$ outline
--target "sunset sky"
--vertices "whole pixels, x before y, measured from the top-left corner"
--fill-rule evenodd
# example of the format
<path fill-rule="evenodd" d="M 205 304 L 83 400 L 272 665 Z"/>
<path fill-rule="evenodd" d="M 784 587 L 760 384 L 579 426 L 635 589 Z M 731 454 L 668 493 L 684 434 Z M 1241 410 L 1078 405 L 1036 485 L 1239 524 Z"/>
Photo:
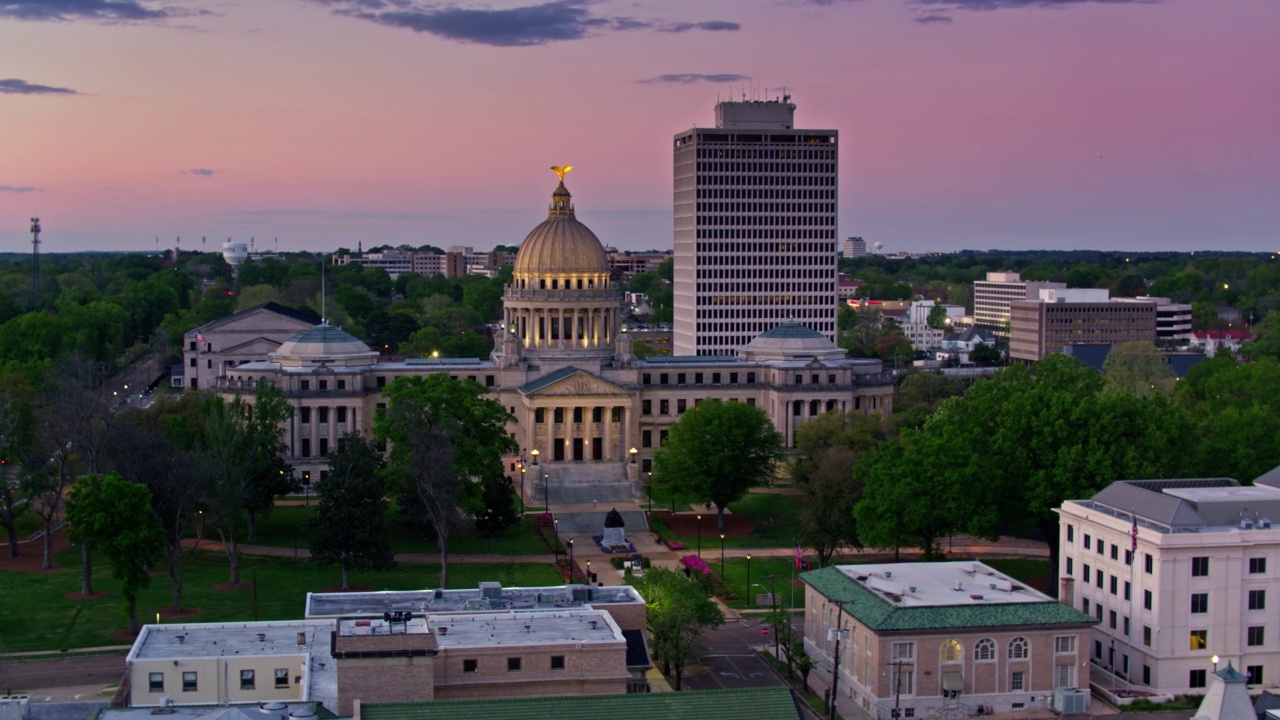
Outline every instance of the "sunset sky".
<path fill-rule="evenodd" d="M 184 249 L 255 237 L 264 249 L 316 250 L 384 244 L 514 244 L 544 216 L 556 163 L 576 166 L 566 180 L 582 218 L 605 243 L 624 249 L 671 248 L 671 136 L 694 125 L 712 126 L 717 98 L 793 96 L 799 126 L 841 131 L 839 238 L 858 234 L 890 251 L 1044 248 L 1277 250 L 1280 236 L 1280 0 L 552 0 L 458 0 L 0 0 L 0 251 L 27 251 L 29 217 L 42 217 L 46 252 L 170 246 L 178 236 Z"/>

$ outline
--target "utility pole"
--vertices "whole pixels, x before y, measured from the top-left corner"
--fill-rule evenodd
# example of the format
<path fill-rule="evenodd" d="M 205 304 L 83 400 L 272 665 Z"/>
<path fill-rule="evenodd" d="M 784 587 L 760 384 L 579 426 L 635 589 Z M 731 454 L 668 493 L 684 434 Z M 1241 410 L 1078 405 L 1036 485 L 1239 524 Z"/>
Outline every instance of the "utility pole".
<path fill-rule="evenodd" d="M 779 621 L 779 617 L 777 611 L 776 584 L 777 573 L 761 577 L 770 581 L 770 589 L 772 612 L 775 622 Z M 780 660 L 779 646 L 781 630 L 777 627 L 774 628 L 775 646 L 775 662 L 779 664 Z"/>
<path fill-rule="evenodd" d="M 837 720 L 837 698 L 838 672 L 840 657 L 840 642 L 842 630 L 843 610 L 846 601 L 840 600 L 835 600 L 838 609 L 837 620 L 834 636 L 835 643 L 834 648 L 834 656 L 829 703 L 829 720 Z"/>

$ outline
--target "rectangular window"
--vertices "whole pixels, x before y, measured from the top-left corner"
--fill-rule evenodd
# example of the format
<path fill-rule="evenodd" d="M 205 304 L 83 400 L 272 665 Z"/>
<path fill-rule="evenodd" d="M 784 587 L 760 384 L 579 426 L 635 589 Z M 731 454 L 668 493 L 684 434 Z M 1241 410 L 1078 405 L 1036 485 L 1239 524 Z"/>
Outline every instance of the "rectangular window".
<path fill-rule="evenodd" d="M 1103 604 L 1099 603 L 1095 606 L 1095 615 L 1098 621 L 1101 622 L 1103 618 L 1103 613 L 1104 609 Z"/>
<path fill-rule="evenodd" d="M 1055 666 L 1054 688 L 1072 688 L 1076 687 L 1076 668 L 1074 663 L 1070 664 L 1060 665 Z"/>
<path fill-rule="evenodd" d="M 1143 667 L 1142 684 L 1149 686 L 1151 685 L 1151 671 L 1149 666 L 1144 664 Z"/>
<path fill-rule="evenodd" d="M 752 384 L 756 383 L 756 372 L 747 372 L 747 383 Z"/>
<path fill-rule="evenodd" d="M 301 408 L 299 413 L 300 419 L 301 424 L 311 424 L 311 408 L 307 407 Z"/>
<path fill-rule="evenodd" d="M 463 659 L 463 672 L 466 674 L 473 674 L 478 672 L 478 659 Z"/>
<path fill-rule="evenodd" d="M 1085 533 L 1083 537 L 1083 546 L 1085 550 L 1091 549 L 1091 545 L 1092 539 L 1090 534 Z"/>
<path fill-rule="evenodd" d="M 553 422 L 559 424 L 564 422 L 564 408 L 555 408 L 553 412 Z"/>
<path fill-rule="evenodd" d="M 1250 590 L 1248 593 L 1248 610 L 1264 610 L 1266 605 L 1266 590 Z"/>
<path fill-rule="evenodd" d="M 1153 593 L 1149 590 L 1143 590 L 1143 606 L 1145 610 L 1153 610 Z"/>
<path fill-rule="evenodd" d="M 1145 647 L 1150 647 L 1152 643 L 1152 629 L 1148 626 L 1143 626 L 1142 642 Z"/>
<path fill-rule="evenodd" d="M 1025 673 L 1022 671 L 1016 671 L 1011 673 L 1010 686 L 1010 691 L 1019 692 L 1025 690 Z"/>
<path fill-rule="evenodd" d="M 652 384 L 652 379 L 650 373 L 644 373 L 642 377 L 642 385 L 648 385 Z"/>
<path fill-rule="evenodd" d="M 695 384 L 699 384 L 699 385 L 704 383 L 704 373 L 695 373 Z"/>
<path fill-rule="evenodd" d="M 327 438 L 319 438 L 319 455 L 322 457 L 327 457 L 329 448 Z"/>
<path fill-rule="evenodd" d="M 739 372 L 730 372 L 730 384 L 737 384 L 739 381 Z"/>
<path fill-rule="evenodd" d="M 1134 553 L 1130 550 L 1124 550 L 1124 564 L 1127 566 L 1131 566 L 1133 562 Z"/>
<path fill-rule="evenodd" d="M 328 380 L 318 380 L 318 390 L 328 390 Z"/>
<path fill-rule="evenodd" d="M 375 388 L 380 389 L 385 388 L 386 384 L 386 376 L 377 376 L 375 380 Z"/>
<path fill-rule="evenodd" d="M 348 408 L 344 406 L 340 406 L 335 409 L 336 417 L 336 422 L 340 424 L 345 424 L 347 421 L 347 412 Z"/>
<path fill-rule="evenodd" d="M 1193 557 L 1191 561 L 1192 565 L 1192 577 L 1205 577 L 1209 575 L 1209 557 Z"/>
<path fill-rule="evenodd" d="M 278 668 L 274 670 L 274 685 L 276 689 L 285 689 L 289 687 L 289 670 L 286 668 Z"/>
<path fill-rule="evenodd" d="M 1266 557 L 1249 558 L 1249 574 L 1266 574 Z"/>
<path fill-rule="evenodd" d="M 1065 561 L 1065 573 L 1068 577 L 1073 576 L 1073 558 L 1067 557 Z"/>
<path fill-rule="evenodd" d="M 1118 560 L 1118 545 L 1112 544 L 1110 551 L 1110 556 L 1111 560 L 1116 561 Z"/>
<path fill-rule="evenodd" d="M 565 670 L 565 656 L 550 656 L 550 670 Z"/>
<path fill-rule="evenodd" d="M 1207 648 L 1207 630 L 1202 629 L 1198 630 L 1191 630 L 1189 634 L 1189 650 L 1203 650 Z"/>
<path fill-rule="evenodd" d="M 682 385 L 686 384 L 686 377 L 687 377 L 685 373 L 677 373 L 677 384 Z"/>
<path fill-rule="evenodd" d="M 642 430 L 642 447 L 647 448 L 652 447 L 652 430 Z"/>
<path fill-rule="evenodd" d="M 669 400 L 663 398 L 660 402 L 660 406 L 659 415 L 666 415 L 670 414 L 670 407 Z"/>
<path fill-rule="evenodd" d="M 486 387 L 494 387 L 496 383 L 495 382 L 495 375 L 485 375 L 485 383 Z"/>
<path fill-rule="evenodd" d="M 1194 614 L 1208 613 L 1208 593 L 1193 593 L 1191 596 L 1191 607 L 1190 612 Z"/>
<path fill-rule="evenodd" d="M 1076 652 L 1076 642 L 1077 638 L 1073 635 L 1067 636 L 1056 636 L 1054 642 L 1054 650 L 1055 654 L 1067 654 Z"/>
<path fill-rule="evenodd" d="M 912 661 L 914 658 L 914 652 L 915 642 L 896 642 L 892 644 L 891 657 L 893 661 Z"/>
<path fill-rule="evenodd" d="M 721 373 L 717 372 L 712 373 L 712 383 L 717 385 L 721 383 Z"/>
<path fill-rule="evenodd" d="M 303 438 L 301 441 L 301 451 L 300 455 L 303 457 L 311 457 L 311 443 L 309 438 Z"/>
<path fill-rule="evenodd" d="M 668 434 L 668 430 L 659 430 L 659 436 L 658 441 L 660 447 L 664 444 Z"/>
<path fill-rule="evenodd" d="M 1096 546 L 1096 550 L 1098 555 L 1105 555 L 1105 543 L 1102 539 L 1098 539 Z"/>
<path fill-rule="evenodd" d="M 1194 669 L 1189 671 L 1189 687 L 1193 689 L 1206 687 L 1207 671 L 1204 669 Z"/>
<path fill-rule="evenodd" d="M 583 408 L 579 407 L 574 407 L 572 417 L 574 423 L 583 423 Z"/>
<path fill-rule="evenodd" d="M 1098 589 L 1103 589 L 1104 585 L 1104 573 L 1100 568 L 1095 571 L 1096 575 L 1095 580 L 1096 580 L 1095 584 Z"/>
<path fill-rule="evenodd" d="M 684 399 L 677 399 L 677 414 L 685 414 L 687 407 L 687 401 Z"/>
<path fill-rule="evenodd" d="M 1113 611 L 1109 611 L 1109 627 L 1113 630 L 1117 629 L 1118 620 L 1118 616 L 1116 611 L 1112 610 Z"/>
<path fill-rule="evenodd" d="M 1085 615 L 1090 613 L 1091 603 L 1088 598 L 1082 598 L 1081 601 L 1082 611 Z"/>
<path fill-rule="evenodd" d="M 592 423 L 600 423 L 603 421 L 604 407 L 592 407 Z"/>
<path fill-rule="evenodd" d="M 306 391 L 310 389 L 310 380 L 300 380 L 300 390 Z"/>
<path fill-rule="evenodd" d="M 342 379 L 339 379 L 336 381 L 338 390 L 346 390 L 346 380 Z"/>
<path fill-rule="evenodd" d="M 890 686 L 893 692 L 898 695 L 914 695 L 914 670 L 906 669 L 899 665 L 891 666 L 890 681 Z"/>
<path fill-rule="evenodd" d="M 1069 543 L 1074 541 L 1074 526 L 1069 523 L 1066 527 L 1066 532 L 1067 542 Z"/>
<path fill-rule="evenodd" d="M 643 400 L 641 414 L 644 416 L 648 416 L 652 414 L 652 400 Z"/>
<path fill-rule="evenodd" d="M 669 382 L 669 373 L 661 373 L 659 377 L 659 384 L 663 385 L 667 385 Z"/>
<path fill-rule="evenodd" d="M 1152 555 L 1144 552 L 1144 570 L 1146 574 L 1152 574 L 1153 570 L 1154 560 Z"/>
<path fill-rule="evenodd" d="M 1259 647 L 1264 645 L 1265 639 L 1265 628 L 1262 626 L 1251 626 L 1247 628 L 1247 645 L 1251 647 Z"/>
<path fill-rule="evenodd" d="M 197 673 L 193 671 L 186 671 L 182 673 L 182 692 L 195 692 L 198 690 L 197 677 Z"/>
<path fill-rule="evenodd" d="M 1082 563 L 1082 580 L 1086 585 L 1091 581 L 1092 575 L 1091 566 L 1087 563 Z"/>
<path fill-rule="evenodd" d="M 318 423 L 323 424 L 329 424 L 329 407 L 321 407 L 317 409 L 318 419 Z"/>
<path fill-rule="evenodd" d="M 518 657 L 509 657 L 507 660 L 507 672 L 518 672 L 521 670 L 522 658 Z"/>
<path fill-rule="evenodd" d="M 148 679 L 149 681 L 149 692 L 154 693 L 164 693 L 164 673 L 149 673 Z"/>
<path fill-rule="evenodd" d="M 249 669 L 240 670 L 240 690 L 255 690 L 255 670 Z"/>
<path fill-rule="evenodd" d="M 1124 600 L 1131 600 L 1131 584 L 1129 581 L 1125 581 L 1123 587 L 1124 588 L 1123 597 Z"/>
<path fill-rule="evenodd" d="M 1126 616 L 1123 620 L 1123 632 L 1124 636 L 1129 637 L 1130 635 L 1130 618 Z"/>
<path fill-rule="evenodd" d="M 1263 683 L 1263 666 L 1259 665 L 1253 665 L 1249 666 L 1246 666 L 1247 684 L 1250 685 L 1258 685 Z"/>
<path fill-rule="evenodd" d="M 1109 580 L 1109 588 L 1110 594 L 1115 595 L 1118 593 L 1118 579 L 1116 576 L 1112 575 Z"/>
<path fill-rule="evenodd" d="M 535 408 L 534 415 L 534 420 L 536 424 L 541 424 L 545 422 L 544 408 Z"/>
<path fill-rule="evenodd" d="M 191 357 L 189 361 L 189 365 L 192 369 L 197 367 L 197 360 L 195 357 Z"/>

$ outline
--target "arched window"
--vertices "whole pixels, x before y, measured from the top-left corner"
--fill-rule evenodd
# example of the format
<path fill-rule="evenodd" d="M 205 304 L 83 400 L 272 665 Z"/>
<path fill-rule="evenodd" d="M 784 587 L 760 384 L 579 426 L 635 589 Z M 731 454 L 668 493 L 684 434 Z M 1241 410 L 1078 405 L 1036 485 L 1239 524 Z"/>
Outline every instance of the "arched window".
<path fill-rule="evenodd" d="M 1008 656 L 1010 660 L 1020 660 L 1029 658 L 1029 643 L 1025 637 L 1017 637 L 1010 641 Z"/>
<path fill-rule="evenodd" d="M 974 656 L 974 661 L 990 661 L 995 660 L 996 654 L 996 646 L 994 641 L 988 638 L 980 639 L 975 645 Z"/>
<path fill-rule="evenodd" d="M 958 662 L 962 661 L 963 651 L 961 643 L 958 640 L 952 639 L 943 643 L 941 651 L 941 662 Z"/>

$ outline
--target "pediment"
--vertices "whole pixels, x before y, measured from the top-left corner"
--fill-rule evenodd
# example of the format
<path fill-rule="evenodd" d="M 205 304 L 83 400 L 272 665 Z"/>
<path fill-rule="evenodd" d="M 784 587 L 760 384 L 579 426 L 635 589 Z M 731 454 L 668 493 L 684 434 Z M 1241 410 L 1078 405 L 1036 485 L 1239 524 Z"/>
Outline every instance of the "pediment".
<path fill-rule="evenodd" d="M 250 340 L 219 350 L 219 354 L 240 354 L 249 353 L 264 354 L 273 352 L 280 347 L 281 343 L 270 338 L 262 337 L 257 337 Z"/>
<path fill-rule="evenodd" d="M 567 397 L 630 397 L 632 392 L 621 386 L 577 368 L 566 368 L 547 377 L 529 383 L 520 390 L 526 398 Z"/>

